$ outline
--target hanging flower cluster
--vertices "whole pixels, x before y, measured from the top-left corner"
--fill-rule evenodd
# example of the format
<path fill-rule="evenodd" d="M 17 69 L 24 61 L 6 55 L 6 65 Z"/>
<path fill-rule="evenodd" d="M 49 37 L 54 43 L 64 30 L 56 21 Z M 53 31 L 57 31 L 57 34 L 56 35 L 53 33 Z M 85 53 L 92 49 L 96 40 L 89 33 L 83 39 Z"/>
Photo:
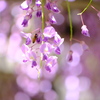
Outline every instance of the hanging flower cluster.
<path fill-rule="evenodd" d="M 47 71 L 51 72 L 52 66 L 53 68 L 56 64 L 57 66 L 57 56 L 53 56 L 52 54 L 54 54 L 54 53 L 59 55 L 60 53 L 61 55 L 60 45 L 63 43 L 64 39 L 60 37 L 56 30 L 55 30 L 53 26 L 51 26 L 51 24 L 55 24 L 57 23 L 55 17 L 54 19 L 53 13 L 59 13 L 60 11 L 57 7 L 55 3 L 51 3 L 51 2 L 47 0 L 45 5 L 44 7 L 48 10 L 50 11 L 49 16 L 49 25 L 48 25 L 45 27 L 44 27 L 43 31 L 40 29 L 37 30 L 38 32 L 29 33 L 21 32 L 21 36 L 26 39 L 25 45 L 24 43 L 22 46 L 22 50 L 24 57 L 23 63 L 24 62 L 31 62 L 31 67 L 44 66 Z M 26 14 L 22 23 L 23 27 L 29 26 L 28 25 L 28 21 L 32 18 L 32 14 L 35 12 L 37 17 L 41 17 L 42 13 L 41 4 L 43 3 L 39 0 L 36 0 L 35 2 L 35 6 L 33 7 L 31 6 L 32 2 L 32 0 L 25 0 L 21 5 L 22 10 L 26 10 Z M 38 10 L 34 10 L 34 7 L 38 8 L 36 9 Z"/>

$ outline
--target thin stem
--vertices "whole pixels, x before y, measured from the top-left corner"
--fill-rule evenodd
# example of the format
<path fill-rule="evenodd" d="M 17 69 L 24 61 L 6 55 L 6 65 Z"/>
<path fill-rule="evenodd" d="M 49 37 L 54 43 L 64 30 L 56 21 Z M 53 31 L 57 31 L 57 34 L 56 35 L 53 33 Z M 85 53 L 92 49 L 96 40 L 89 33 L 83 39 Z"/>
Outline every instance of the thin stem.
<path fill-rule="evenodd" d="M 88 4 L 81 13 L 76 14 L 78 15 L 81 15 L 85 12 L 92 2 L 92 0 L 90 0 L 90 2 Z"/>
<path fill-rule="evenodd" d="M 82 15 L 80 15 L 83 26 L 84 24 L 84 23 Z"/>
<path fill-rule="evenodd" d="M 72 23 L 71 15 L 70 10 L 70 6 L 68 0 L 65 2 L 67 3 L 68 13 L 69 20 L 70 28 L 70 41 L 72 41 L 73 36 Z"/>
<path fill-rule="evenodd" d="M 99 10 L 98 10 L 93 6 L 91 4 L 91 6 L 95 11 L 99 12 Z"/>
<path fill-rule="evenodd" d="M 44 10 L 45 0 L 41 0 L 42 4 L 42 32 L 43 32 L 45 25 L 45 19 Z"/>
<path fill-rule="evenodd" d="M 75 41 L 81 43 L 81 41 L 74 38 L 72 39 Z"/>

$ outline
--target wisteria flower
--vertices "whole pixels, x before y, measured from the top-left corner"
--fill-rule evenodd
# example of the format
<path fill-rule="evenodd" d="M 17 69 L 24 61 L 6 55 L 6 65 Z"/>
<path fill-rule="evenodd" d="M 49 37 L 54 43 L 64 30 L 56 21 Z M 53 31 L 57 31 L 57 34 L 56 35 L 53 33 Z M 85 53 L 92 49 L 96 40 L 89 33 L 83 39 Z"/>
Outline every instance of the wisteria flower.
<path fill-rule="evenodd" d="M 26 45 L 29 45 L 31 42 L 31 38 L 32 34 L 31 33 L 27 33 L 21 32 L 21 36 L 25 38 L 26 38 Z"/>
<path fill-rule="evenodd" d="M 37 66 L 37 63 L 34 59 L 32 62 L 32 68 L 35 66 Z"/>
<path fill-rule="evenodd" d="M 60 13 L 60 11 L 56 5 L 57 4 L 52 4 L 52 6 L 51 10 L 56 13 Z"/>
<path fill-rule="evenodd" d="M 56 34 L 56 33 L 55 29 L 51 26 L 47 26 L 44 30 L 43 35 L 45 36 L 43 37 L 51 38 L 55 36 Z"/>
<path fill-rule="evenodd" d="M 41 6 L 41 1 L 40 0 L 36 0 L 35 3 L 36 6 L 39 7 Z"/>
<path fill-rule="evenodd" d="M 23 27 L 29 26 L 28 25 L 29 18 L 30 20 L 32 18 L 32 14 L 27 13 L 29 14 L 25 15 L 24 19 L 22 23 Z"/>
<path fill-rule="evenodd" d="M 49 19 L 50 17 L 49 22 L 52 24 L 57 24 L 57 22 L 55 18 L 52 14 L 49 14 Z"/>
<path fill-rule="evenodd" d="M 61 54 L 61 51 L 59 47 L 57 46 L 55 49 L 55 53 L 59 55 Z"/>
<path fill-rule="evenodd" d="M 50 56 L 47 60 L 45 64 L 45 69 L 50 72 L 51 72 L 52 67 L 54 67 L 57 63 L 57 57 L 55 56 Z"/>
<path fill-rule="evenodd" d="M 25 0 L 20 6 L 22 10 L 28 10 L 29 8 L 29 6 L 32 2 L 32 0 Z"/>
<path fill-rule="evenodd" d="M 40 49 L 41 53 L 46 54 L 50 54 L 53 50 L 53 48 L 51 44 L 49 43 L 45 43 L 41 45 Z"/>
<path fill-rule="evenodd" d="M 45 6 L 48 10 L 51 10 L 51 3 L 49 2 L 47 2 Z"/>
<path fill-rule="evenodd" d="M 64 38 L 61 38 L 59 34 L 56 33 L 55 37 L 54 38 L 54 45 L 60 46 L 64 41 Z"/>
<path fill-rule="evenodd" d="M 85 36 L 90 37 L 89 30 L 88 30 L 86 25 L 84 25 L 80 28 L 82 29 L 81 33 Z"/>
<path fill-rule="evenodd" d="M 24 44 L 23 46 L 22 44 L 22 50 L 24 58 L 23 62 L 27 62 L 28 61 L 32 63 L 32 67 L 37 66 L 37 61 L 36 63 L 37 58 L 36 53 L 31 50 L 28 46 Z"/>
<path fill-rule="evenodd" d="M 41 17 L 42 13 L 41 10 L 38 10 L 36 13 L 37 18 L 38 17 Z"/>

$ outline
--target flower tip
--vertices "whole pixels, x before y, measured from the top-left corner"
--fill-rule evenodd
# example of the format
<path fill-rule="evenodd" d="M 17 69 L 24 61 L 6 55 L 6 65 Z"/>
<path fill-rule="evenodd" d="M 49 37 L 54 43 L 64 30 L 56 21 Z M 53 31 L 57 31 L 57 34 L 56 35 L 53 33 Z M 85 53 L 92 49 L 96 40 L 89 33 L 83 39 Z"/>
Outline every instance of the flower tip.
<path fill-rule="evenodd" d="M 70 50 L 67 56 L 67 60 L 68 62 L 72 62 L 73 58 L 72 53 L 73 55 L 73 51 L 71 50 Z"/>
<path fill-rule="evenodd" d="M 88 30 L 86 25 L 84 25 L 80 28 L 82 29 L 81 33 L 85 36 L 90 37 L 89 30 Z"/>

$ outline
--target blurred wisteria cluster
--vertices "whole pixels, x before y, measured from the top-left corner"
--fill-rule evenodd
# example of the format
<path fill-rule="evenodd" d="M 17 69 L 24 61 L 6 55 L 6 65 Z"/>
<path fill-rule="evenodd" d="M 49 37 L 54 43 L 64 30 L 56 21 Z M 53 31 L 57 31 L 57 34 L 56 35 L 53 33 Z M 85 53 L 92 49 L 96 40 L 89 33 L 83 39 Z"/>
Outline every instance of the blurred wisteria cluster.
<path fill-rule="evenodd" d="M 100 1 L 98 0 L 0 0 L 0 100 L 100 100 L 100 78 L 99 80 L 100 72 L 100 45 L 99 47 L 100 36 L 99 32 L 100 32 Z"/>

